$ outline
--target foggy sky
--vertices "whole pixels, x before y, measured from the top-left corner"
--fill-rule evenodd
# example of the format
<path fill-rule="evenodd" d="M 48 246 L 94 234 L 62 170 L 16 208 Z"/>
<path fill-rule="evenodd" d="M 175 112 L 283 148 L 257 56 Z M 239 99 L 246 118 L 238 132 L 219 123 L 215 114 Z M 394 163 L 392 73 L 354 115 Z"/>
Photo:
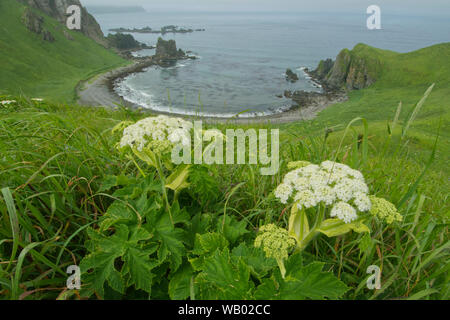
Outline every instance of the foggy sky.
<path fill-rule="evenodd" d="M 139 5 L 144 7 L 147 11 L 154 10 L 164 11 L 168 10 L 209 11 L 277 11 L 316 12 L 320 11 L 333 12 L 358 12 L 365 9 L 370 5 L 379 5 L 381 9 L 393 13 L 416 14 L 424 13 L 441 15 L 450 14 L 450 0 L 430 0 L 426 1 L 422 0 L 80 0 L 84 6 L 95 5 L 113 5 L 120 6 Z"/>

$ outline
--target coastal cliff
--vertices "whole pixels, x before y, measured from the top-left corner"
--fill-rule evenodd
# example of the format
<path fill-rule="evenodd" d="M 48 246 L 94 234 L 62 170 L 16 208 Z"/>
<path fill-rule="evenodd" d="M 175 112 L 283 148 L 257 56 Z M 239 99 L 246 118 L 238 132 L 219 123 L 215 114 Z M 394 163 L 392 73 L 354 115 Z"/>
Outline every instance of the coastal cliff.
<path fill-rule="evenodd" d="M 330 91 L 338 91 L 342 90 L 347 91 L 364 89 L 374 84 L 379 77 L 382 66 L 375 49 L 369 46 L 362 44 L 358 44 L 351 50 L 345 49 L 340 52 L 335 61 L 329 59 L 320 61 L 318 68 L 308 73 L 321 83 L 325 90 Z"/>
<path fill-rule="evenodd" d="M 347 100 L 347 93 L 353 90 L 360 90 L 368 87 L 374 84 L 381 76 L 382 64 L 381 54 L 378 49 L 369 46 L 364 44 L 358 44 L 352 50 L 344 49 L 337 55 L 335 62 L 331 59 L 321 60 L 316 69 L 312 71 L 305 69 L 305 72 L 311 76 L 314 80 L 322 86 L 324 92 L 310 92 L 301 90 L 292 92 L 288 90 L 284 92 L 284 97 L 291 99 L 294 103 L 293 107 L 304 108 L 312 105 L 329 104 L 340 102 Z M 288 80 L 289 69 L 286 75 Z"/>
<path fill-rule="evenodd" d="M 81 10 L 81 32 L 85 35 L 92 39 L 103 46 L 107 47 L 107 42 L 101 29 L 99 25 L 93 16 L 89 14 L 85 8 L 81 4 L 79 0 L 17 0 L 17 1 L 30 7 L 39 10 L 49 16 L 55 19 L 62 24 L 66 24 L 67 15 L 66 12 L 67 8 L 72 5 L 76 5 L 80 6 Z"/>

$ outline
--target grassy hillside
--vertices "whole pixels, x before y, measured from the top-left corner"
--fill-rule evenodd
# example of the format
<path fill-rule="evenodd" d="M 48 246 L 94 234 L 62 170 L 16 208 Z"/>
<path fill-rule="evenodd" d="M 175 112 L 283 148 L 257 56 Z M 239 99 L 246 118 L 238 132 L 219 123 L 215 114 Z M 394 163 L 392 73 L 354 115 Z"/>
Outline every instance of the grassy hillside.
<path fill-rule="evenodd" d="M 69 40 L 63 35 L 64 26 L 48 16 L 45 16 L 44 27 L 52 33 L 57 41 L 51 43 L 42 40 L 42 36 L 29 31 L 21 21 L 24 6 L 13 0 L 1 0 L 0 8 L 0 93 L 22 94 L 32 97 L 46 98 L 60 102 L 70 102 L 75 100 L 75 87 L 79 81 L 100 72 L 126 63 L 123 59 L 78 32 L 68 31 L 74 40 Z"/>
<path fill-rule="evenodd" d="M 436 172 L 434 178 L 436 183 L 424 184 L 436 192 L 443 192 L 447 195 L 450 190 L 448 168 L 450 164 L 450 43 L 443 43 L 408 53 L 398 53 L 391 51 L 378 49 L 364 44 L 359 44 L 350 52 L 352 56 L 356 56 L 369 61 L 377 61 L 382 67 L 378 71 L 376 83 L 367 89 L 351 91 L 348 101 L 334 105 L 321 112 L 316 119 L 308 123 L 298 124 L 288 124 L 284 126 L 288 131 L 314 135 L 320 134 L 326 127 L 340 132 L 348 122 L 357 117 L 362 117 L 368 120 L 371 134 L 371 139 L 374 143 L 381 140 L 388 130 L 388 124 L 392 125 L 400 102 L 402 103 L 401 111 L 399 115 L 397 130 L 401 129 L 405 125 L 416 105 L 429 86 L 435 83 L 433 90 L 421 108 L 408 132 L 409 142 L 408 156 L 417 168 L 421 167 L 431 154 L 437 136 L 439 135 L 435 159 L 433 166 Z M 361 132 L 361 128 L 356 124 L 357 131 Z"/>
<path fill-rule="evenodd" d="M 408 53 L 400 53 L 374 48 L 360 43 L 351 51 L 353 55 L 381 62 L 382 67 L 378 74 L 378 79 L 375 84 L 366 89 L 351 92 L 349 102 L 337 104 L 323 111 L 315 121 L 319 124 L 326 124 L 332 126 L 359 116 L 372 120 L 382 120 L 393 119 L 399 102 L 403 103 L 401 118 L 405 117 L 413 108 L 422 95 L 431 84 L 435 83 L 433 93 L 426 102 L 419 115 L 414 127 L 430 134 L 435 134 L 440 121 L 442 121 L 443 134 L 448 138 L 450 133 L 450 115 L 448 111 L 450 107 L 450 43 L 443 43 Z"/>

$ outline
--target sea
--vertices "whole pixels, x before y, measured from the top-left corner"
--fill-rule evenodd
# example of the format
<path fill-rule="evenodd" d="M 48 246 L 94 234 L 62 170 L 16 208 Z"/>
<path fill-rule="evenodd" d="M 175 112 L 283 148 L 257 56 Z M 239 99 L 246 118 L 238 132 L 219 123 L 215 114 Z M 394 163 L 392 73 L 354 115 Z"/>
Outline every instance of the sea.
<path fill-rule="evenodd" d="M 133 74 L 118 82 L 115 87 L 116 92 L 129 101 L 151 110 L 182 114 L 218 117 L 249 117 L 275 114 L 291 108 L 292 102 L 282 97 L 285 90 L 322 91 L 321 87 L 304 72 L 305 68 L 314 69 L 321 59 L 334 58 L 344 48 L 352 48 L 360 42 L 379 48 L 404 53 L 439 43 L 450 41 L 450 20 L 446 15 L 412 16 L 400 13 L 382 15 L 381 30 L 368 30 L 366 21 L 368 17 L 365 11 L 357 13 L 308 12 L 153 12 L 146 12 L 94 14 L 105 34 L 111 33 L 111 28 L 140 28 L 148 26 L 155 30 L 169 24 L 194 29 L 206 29 L 206 31 L 183 34 L 165 34 L 162 38 L 176 40 L 177 47 L 190 52 L 198 59 L 180 61 L 170 68 L 151 67 L 141 73 Z M 155 45 L 160 35 L 134 33 L 136 39 L 149 45 Z M 295 83 L 286 82 L 285 73 L 288 67 L 298 74 L 300 80 Z M 154 50 L 143 50 L 134 54 L 141 56 L 154 54 Z"/>

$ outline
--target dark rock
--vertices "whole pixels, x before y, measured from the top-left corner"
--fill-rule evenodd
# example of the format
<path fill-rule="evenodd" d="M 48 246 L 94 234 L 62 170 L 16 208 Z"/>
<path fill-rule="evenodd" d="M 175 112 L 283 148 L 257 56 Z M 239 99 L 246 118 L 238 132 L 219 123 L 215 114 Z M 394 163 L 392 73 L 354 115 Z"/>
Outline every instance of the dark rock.
<path fill-rule="evenodd" d="M 299 91 L 295 91 L 293 92 L 289 91 L 285 91 L 284 94 L 285 97 L 292 100 L 295 108 L 303 108 L 315 106 L 326 105 L 333 101 L 338 102 L 346 100 L 346 93 L 329 92 L 325 93 L 315 92 L 309 92 L 301 90 Z"/>
<path fill-rule="evenodd" d="M 158 58 L 165 59 L 173 59 L 178 57 L 178 53 L 176 44 L 175 40 L 164 40 L 160 37 L 158 40 L 156 47 L 156 55 Z"/>
<path fill-rule="evenodd" d="M 287 69 L 286 72 L 286 80 L 290 82 L 294 83 L 299 80 L 299 79 L 298 75 L 291 70 L 292 69 Z"/>
<path fill-rule="evenodd" d="M 47 30 L 44 30 L 43 33 L 43 40 L 45 41 L 54 42 L 55 40 L 55 39 L 51 32 Z"/>
<path fill-rule="evenodd" d="M 317 68 L 313 71 L 309 72 L 309 70 L 305 68 L 305 72 L 307 72 L 311 75 L 316 79 L 320 81 L 324 80 L 327 76 L 333 67 L 334 63 L 335 62 L 331 59 L 327 59 L 325 60 L 321 60 Z"/>
<path fill-rule="evenodd" d="M 26 8 L 24 12 L 22 17 L 22 21 L 28 30 L 37 34 L 41 34 L 43 29 L 43 26 L 44 18 L 40 16 L 33 12 L 30 8 Z"/>
<path fill-rule="evenodd" d="M 186 56 L 185 52 L 182 50 L 177 48 L 175 40 L 164 40 L 160 37 L 157 42 L 156 49 L 155 59 L 157 60 L 159 65 L 165 67 L 171 66 L 175 64 L 177 60 L 182 59 L 189 59 L 187 58 L 193 59 L 193 57 Z"/>
<path fill-rule="evenodd" d="M 87 10 L 82 6 L 79 0 L 17 0 L 20 2 L 32 8 L 37 9 L 43 12 L 49 16 L 55 19 L 64 25 L 66 25 L 67 20 L 67 16 L 66 11 L 69 6 L 74 5 L 78 5 L 81 9 L 81 32 L 85 35 L 91 38 L 98 43 L 106 47 L 107 46 L 107 42 L 99 25 L 93 16 L 89 14 Z"/>

